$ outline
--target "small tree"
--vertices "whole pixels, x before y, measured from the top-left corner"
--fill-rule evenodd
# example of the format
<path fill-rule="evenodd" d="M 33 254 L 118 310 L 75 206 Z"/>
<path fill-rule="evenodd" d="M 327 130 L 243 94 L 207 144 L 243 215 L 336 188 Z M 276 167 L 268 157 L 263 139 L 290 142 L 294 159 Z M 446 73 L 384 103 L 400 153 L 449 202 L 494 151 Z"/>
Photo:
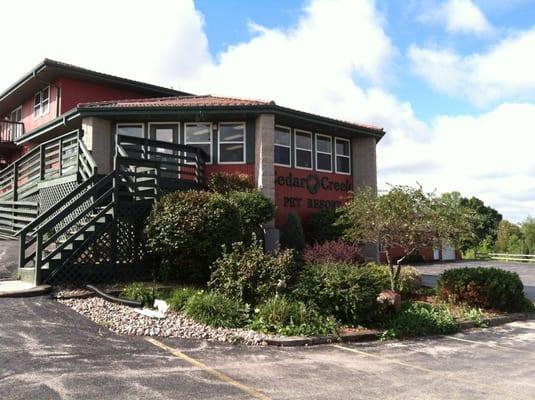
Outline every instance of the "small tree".
<path fill-rule="evenodd" d="M 469 222 L 470 218 L 466 208 L 460 205 L 460 197 L 454 196 L 435 197 L 431 194 L 424 193 L 421 187 L 417 188 L 406 186 L 395 186 L 385 194 L 377 196 L 371 188 L 364 188 L 354 193 L 352 199 L 342 208 L 339 223 L 346 225 L 345 235 L 347 239 L 359 243 L 378 243 L 385 253 L 390 272 L 392 290 L 398 289 L 402 262 L 420 248 L 436 246 L 445 242 L 456 246 L 460 237 L 469 234 L 470 226 Z M 403 256 L 396 261 L 392 256 L 392 249 L 397 247 L 403 250 Z"/>
<path fill-rule="evenodd" d="M 281 244 L 286 248 L 294 249 L 300 252 L 304 249 L 305 245 L 305 241 L 303 229 L 300 217 L 297 213 L 292 211 L 288 215 L 287 222 L 282 232 L 281 239 Z"/>

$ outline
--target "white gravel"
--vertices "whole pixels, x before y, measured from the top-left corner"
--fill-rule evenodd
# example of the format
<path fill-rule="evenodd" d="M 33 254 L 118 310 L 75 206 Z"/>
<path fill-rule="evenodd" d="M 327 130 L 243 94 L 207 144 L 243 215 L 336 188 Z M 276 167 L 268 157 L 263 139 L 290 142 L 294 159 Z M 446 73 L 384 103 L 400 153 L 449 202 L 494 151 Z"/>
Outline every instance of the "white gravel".
<path fill-rule="evenodd" d="M 244 329 L 214 328 L 199 323 L 181 314 L 168 311 L 165 319 L 156 319 L 139 314 L 129 307 L 109 302 L 99 297 L 88 297 L 90 298 L 60 299 L 57 300 L 95 322 L 106 327 L 115 333 L 127 335 L 169 337 L 200 339 L 234 343 L 240 342 L 251 345 L 264 345 L 269 336 L 261 333 Z"/>

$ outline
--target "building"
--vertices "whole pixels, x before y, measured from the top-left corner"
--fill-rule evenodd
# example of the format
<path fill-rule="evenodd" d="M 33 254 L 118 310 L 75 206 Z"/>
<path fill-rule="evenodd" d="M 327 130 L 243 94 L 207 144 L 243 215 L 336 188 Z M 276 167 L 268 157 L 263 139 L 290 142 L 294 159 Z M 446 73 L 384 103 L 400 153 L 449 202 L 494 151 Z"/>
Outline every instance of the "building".
<path fill-rule="evenodd" d="M 307 218 L 319 209 L 339 206 L 348 192 L 358 187 L 377 187 L 376 145 L 385 133 L 381 128 L 338 120 L 283 107 L 273 102 L 191 94 L 96 72 L 46 59 L 0 95 L 0 160 L 5 167 L 0 173 L 0 201 L 7 212 L 0 219 L 0 233 L 8 237 L 19 236 L 21 245 L 20 268 L 22 278 L 36 282 L 49 281 L 91 280 L 108 275 L 127 274 L 143 263 L 142 245 L 139 241 L 139 222 L 153 200 L 166 191 L 203 186 L 208 176 L 219 171 L 248 174 L 264 194 L 275 202 L 277 209 L 276 219 L 266 226 L 266 240 L 272 246 L 277 245 L 278 229 L 285 224 L 289 211 L 296 211 L 306 224 Z"/>

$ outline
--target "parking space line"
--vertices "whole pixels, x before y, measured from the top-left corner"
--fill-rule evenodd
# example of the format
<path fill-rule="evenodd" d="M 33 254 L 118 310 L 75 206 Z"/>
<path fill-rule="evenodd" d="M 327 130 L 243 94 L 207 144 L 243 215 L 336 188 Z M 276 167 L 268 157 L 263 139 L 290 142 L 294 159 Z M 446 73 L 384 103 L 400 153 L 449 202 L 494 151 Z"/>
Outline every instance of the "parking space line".
<path fill-rule="evenodd" d="M 405 367 L 421 371 L 440 376 L 442 379 L 446 379 L 457 382 L 474 386 L 478 386 L 485 389 L 503 393 L 510 396 L 514 391 L 508 389 L 504 389 L 502 386 L 489 384 L 485 384 L 479 381 L 461 378 L 454 376 L 450 373 L 443 370 L 437 371 L 427 368 L 403 362 L 399 360 L 370 353 L 352 348 L 334 344 L 331 346 L 342 350 L 358 354 L 363 356 L 372 358 L 392 364 L 396 364 Z M 528 399 L 532 399 L 532 398 L 519 393 L 514 393 L 517 399 L 523 398 Z"/>
<path fill-rule="evenodd" d="M 180 351 L 169 346 L 153 338 L 149 337 L 145 339 L 152 344 L 164 350 L 194 366 L 210 374 L 221 381 L 229 384 L 237 388 L 251 396 L 252 398 L 264 400 L 270 400 L 270 398 L 262 393 L 242 383 L 237 381 L 217 370 L 208 366 L 205 364 L 185 354 Z"/>
<path fill-rule="evenodd" d="M 523 350 L 492 343 L 486 343 L 484 342 L 471 340 L 458 337 L 449 335 L 445 335 L 444 337 L 448 339 L 451 339 L 463 342 L 471 343 L 472 344 L 476 344 L 493 348 L 522 353 L 527 354 L 533 357 L 535 357 L 535 356 L 532 351 L 527 351 Z"/>

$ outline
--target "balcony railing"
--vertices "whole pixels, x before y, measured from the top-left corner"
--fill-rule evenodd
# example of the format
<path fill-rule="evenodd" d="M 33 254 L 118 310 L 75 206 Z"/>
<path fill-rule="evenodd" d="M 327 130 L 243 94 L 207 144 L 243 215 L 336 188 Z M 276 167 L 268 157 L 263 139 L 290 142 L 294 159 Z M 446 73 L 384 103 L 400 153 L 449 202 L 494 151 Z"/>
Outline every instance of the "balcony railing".
<path fill-rule="evenodd" d="M 13 121 L 7 120 L 0 120 L 0 142 L 14 142 L 18 138 L 23 135 L 24 131 L 24 123 L 20 122 Z"/>

